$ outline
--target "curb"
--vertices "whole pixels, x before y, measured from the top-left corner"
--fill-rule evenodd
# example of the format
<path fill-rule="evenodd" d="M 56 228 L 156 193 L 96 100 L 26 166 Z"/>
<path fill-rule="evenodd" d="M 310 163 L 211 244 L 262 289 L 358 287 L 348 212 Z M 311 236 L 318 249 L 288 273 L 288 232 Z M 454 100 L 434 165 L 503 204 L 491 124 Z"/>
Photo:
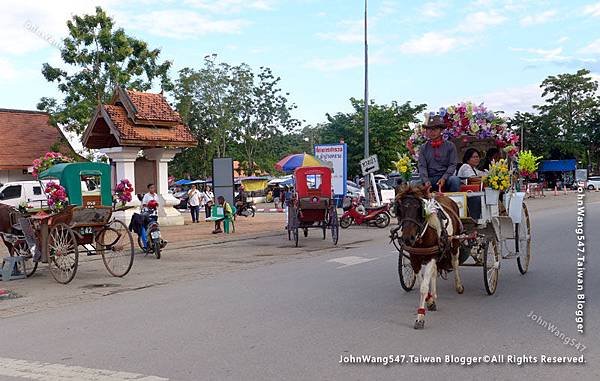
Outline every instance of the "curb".
<path fill-rule="evenodd" d="M 258 213 L 283 213 L 285 210 L 286 209 L 278 208 L 260 208 L 256 209 L 257 214 Z"/>

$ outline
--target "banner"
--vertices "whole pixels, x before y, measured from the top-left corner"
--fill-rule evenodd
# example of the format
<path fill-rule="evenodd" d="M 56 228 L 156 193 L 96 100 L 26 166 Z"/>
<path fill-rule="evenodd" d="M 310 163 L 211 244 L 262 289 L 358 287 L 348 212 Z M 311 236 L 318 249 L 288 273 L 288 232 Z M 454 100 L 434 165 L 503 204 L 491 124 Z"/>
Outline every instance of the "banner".
<path fill-rule="evenodd" d="M 347 189 L 347 145 L 343 143 L 341 144 L 315 145 L 314 148 L 314 156 L 324 162 L 333 169 L 332 185 L 335 196 L 345 196 Z"/>

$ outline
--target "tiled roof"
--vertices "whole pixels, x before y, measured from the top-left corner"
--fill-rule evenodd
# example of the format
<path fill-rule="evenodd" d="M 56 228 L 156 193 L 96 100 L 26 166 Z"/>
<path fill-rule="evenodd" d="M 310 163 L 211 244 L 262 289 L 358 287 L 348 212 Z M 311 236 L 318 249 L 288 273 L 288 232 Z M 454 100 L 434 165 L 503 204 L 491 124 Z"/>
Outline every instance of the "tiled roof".
<path fill-rule="evenodd" d="M 33 160 L 42 156 L 52 148 L 63 136 L 60 131 L 49 123 L 49 115 L 43 112 L 22 110 L 0 109 L 0 132 L 2 148 L 0 151 L 0 169 L 25 169 L 32 165 Z M 70 155 L 72 152 L 72 148 L 68 144 L 63 142 L 60 151 Z"/>
<path fill-rule="evenodd" d="M 104 109 L 108 115 L 113 124 L 119 132 L 121 145 L 129 145 L 127 144 L 144 146 L 156 144 L 170 146 L 195 146 L 197 143 L 187 127 L 181 123 L 179 123 L 172 127 L 156 127 L 134 124 L 132 120 L 127 117 L 127 113 L 124 107 L 120 105 L 103 105 Z"/>
<path fill-rule="evenodd" d="M 182 122 L 179 114 L 172 109 L 162 94 L 147 93 L 129 90 L 127 90 L 127 95 L 135 108 L 136 114 L 135 112 L 136 119 L 151 121 L 174 122 Z"/>

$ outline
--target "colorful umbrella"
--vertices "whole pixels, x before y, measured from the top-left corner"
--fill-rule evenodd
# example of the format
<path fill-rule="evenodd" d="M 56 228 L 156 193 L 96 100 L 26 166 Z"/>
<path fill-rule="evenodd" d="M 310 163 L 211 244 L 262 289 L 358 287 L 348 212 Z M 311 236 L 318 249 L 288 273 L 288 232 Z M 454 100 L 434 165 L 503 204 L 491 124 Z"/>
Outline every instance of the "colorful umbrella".
<path fill-rule="evenodd" d="M 275 169 L 284 172 L 290 172 L 294 171 L 297 167 L 314 166 L 324 166 L 323 162 L 311 155 L 304 153 L 300 154 L 292 154 L 285 157 L 275 164 Z"/>

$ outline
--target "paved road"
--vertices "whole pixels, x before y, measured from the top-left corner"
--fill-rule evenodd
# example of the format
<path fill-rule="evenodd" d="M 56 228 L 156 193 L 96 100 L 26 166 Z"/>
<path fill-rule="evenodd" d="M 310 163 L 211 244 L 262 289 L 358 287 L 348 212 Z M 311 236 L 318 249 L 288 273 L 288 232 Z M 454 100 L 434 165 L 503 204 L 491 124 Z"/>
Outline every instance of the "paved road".
<path fill-rule="evenodd" d="M 323 243 L 306 239 L 303 243 L 317 254 L 299 259 L 171 283 L 140 290 L 114 294 L 94 300 L 3 319 L 0 337 L 0 379 L 16 380 L 38 374 L 40 379 L 95 379 L 118 380 L 130 379 L 215 380 L 258 380 L 277 379 L 296 380 L 443 379 L 534 379 L 596 380 L 600 378 L 600 358 L 598 349 L 600 308 L 596 301 L 600 289 L 599 264 L 592 255 L 586 267 L 586 336 L 577 335 L 574 321 L 576 280 L 575 208 L 572 204 L 560 208 L 539 210 L 533 214 L 534 256 L 528 275 L 521 277 L 513 261 L 503 260 L 497 294 L 487 297 L 483 288 L 481 268 L 466 268 L 462 271 L 466 292 L 462 295 L 455 294 L 450 281 L 439 281 L 439 311 L 427 314 L 426 330 L 416 331 L 412 328 L 418 295 L 401 291 L 396 274 L 397 255 L 385 239 L 385 231 L 359 229 L 345 230 L 341 247 L 324 252 L 317 252 Z M 441 355 L 563 355 L 576 356 L 580 354 L 528 317 L 532 311 L 587 346 L 585 366 L 538 365 L 404 365 L 383 366 L 339 365 L 340 356 L 370 354 Z M 586 225 L 589 231 L 600 225 L 600 203 L 588 204 Z M 254 242 L 257 247 L 282 244 L 283 237 L 272 237 Z M 588 250 L 598 252 L 600 238 L 588 234 Z"/>

